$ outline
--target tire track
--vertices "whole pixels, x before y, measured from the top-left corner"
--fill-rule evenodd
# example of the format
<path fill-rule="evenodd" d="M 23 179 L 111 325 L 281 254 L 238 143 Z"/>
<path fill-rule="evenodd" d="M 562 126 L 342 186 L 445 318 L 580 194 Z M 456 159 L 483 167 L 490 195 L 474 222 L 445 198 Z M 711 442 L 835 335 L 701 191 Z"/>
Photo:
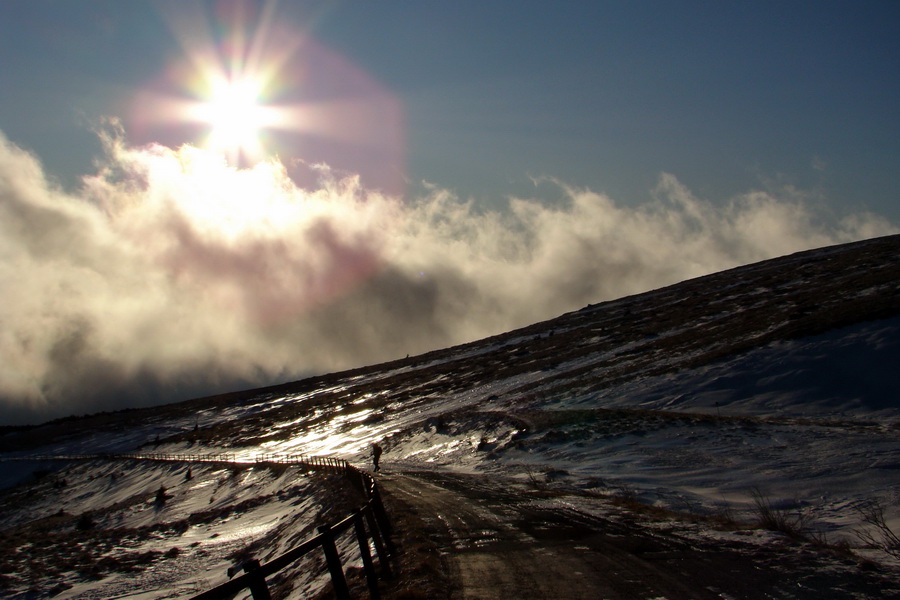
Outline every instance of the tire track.
<path fill-rule="evenodd" d="M 794 539 L 786 539 L 765 544 L 729 538 L 681 536 L 665 526 L 648 527 L 646 516 L 612 508 L 606 500 L 554 492 L 538 494 L 513 481 L 486 474 L 470 475 L 446 472 L 420 471 L 382 474 L 378 480 L 387 502 L 401 504 L 416 517 L 410 522 L 418 522 L 439 553 L 443 575 L 440 594 L 427 597 L 453 600 L 548 599 L 576 599 L 757 600 L 787 599 L 798 600 L 881 598 L 900 598 L 894 575 Z M 598 510 L 578 510 L 594 502 Z"/>
<path fill-rule="evenodd" d="M 431 473 L 397 473 L 382 476 L 379 481 L 386 492 L 414 508 L 439 550 L 446 573 L 455 584 L 446 597 L 455 600 L 495 600 L 511 598 L 610 599 L 665 596 L 672 600 L 683 598 L 719 598 L 715 593 L 699 593 L 694 587 L 669 575 L 650 562 L 633 553 L 612 547 L 595 528 L 587 524 L 588 515 L 572 526 L 572 509 L 554 510 L 522 504 L 515 494 L 486 490 L 476 483 L 464 490 L 465 483 Z M 658 542 L 645 542 L 640 548 L 660 548 Z"/>

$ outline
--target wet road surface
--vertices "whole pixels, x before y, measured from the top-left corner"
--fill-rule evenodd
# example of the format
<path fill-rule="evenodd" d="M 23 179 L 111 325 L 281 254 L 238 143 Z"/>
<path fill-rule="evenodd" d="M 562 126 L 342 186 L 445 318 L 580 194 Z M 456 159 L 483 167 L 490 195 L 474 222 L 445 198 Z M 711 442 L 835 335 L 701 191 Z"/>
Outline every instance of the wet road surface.
<path fill-rule="evenodd" d="M 489 476 L 428 472 L 386 473 L 378 476 L 387 501 L 414 513 L 418 524 L 439 554 L 444 577 L 443 597 L 454 600 L 535 599 L 656 599 L 678 600 L 733 599 L 898 597 L 884 583 L 881 574 L 834 570 L 832 557 L 821 556 L 802 547 L 789 544 L 779 549 L 764 549 L 752 544 L 689 540 L 672 533 L 641 525 L 641 516 L 608 518 L 593 510 L 589 514 L 578 508 L 595 501 L 599 507 L 605 500 L 580 497 L 573 503 L 564 495 L 531 491 Z"/>
<path fill-rule="evenodd" d="M 664 594 L 669 598 L 722 598 L 717 592 L 698 594 L 696 582 L 686 581 L 681 573 L 669 573 L 658 565 L 679 558 L 681 551 L 675 543 L 652 539 L 617 539 L 610 523 L 561 506 L 553 507 L 492 486 L 488 480 L 461 481 L 455 476 L 419 473 L 384 475 L 381 480 L 386 491 L 416 508 L 431 538 L 437 545 L 450 580 L 459 584 L 449 591 L 448 598 L 472 599 L 541 598 L 591 599 L 604 598 L 654 598 Z"/>

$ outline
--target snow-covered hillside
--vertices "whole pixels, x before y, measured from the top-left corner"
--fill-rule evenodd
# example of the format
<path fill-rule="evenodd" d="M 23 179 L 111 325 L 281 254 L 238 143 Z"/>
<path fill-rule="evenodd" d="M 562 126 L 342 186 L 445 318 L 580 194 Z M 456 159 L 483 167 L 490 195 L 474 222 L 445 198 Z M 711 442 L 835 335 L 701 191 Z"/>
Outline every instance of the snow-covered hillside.
<path fill-rule="evenodd" d="M 861 520 L 855 508 L 873 500 L 885 507 L 889 526 L 900 532 L 900 249 L 900 235 L 797 254 L 700 278 L 651 292 L 596 305 L 496 337 L 403 360 L 278 386 L 166 406 L 60 421 L 0 437 L 2 456 L 146 450 L 200 453 L 232 452 L 249 463 L 262 452 L 337 456 L 365 467 L 371 442 L 382 442 L 387 469 L 438 469 L 486 473 L 599 494 L 628 492 L 647 502 L 693 513 L 727 513 L 750 519 L 756 496 L 783 510 L 801 512 L 819 534 L 852 540 Z M 213 585 L 236 546 L 253 544 L 268 556 L 310 529 L 324 499 L 304 475 L 248 469 L 235 481 L 224 466 L 193 467 L 191 480 L 184 479 L 187 467 L 110 464 L 57 464 L 18 505 L 6 501 L 2 525 L 7 533 L 42 518 L 42 531 L 53 531 L 53 518 L 60 510 L 72 517 L 60 527 L 77 530 L 74 515 L 97 512 L 94 531 L 150 528 L 149 538 L 98 549 L 106 557 L 154 551 L 139 581 L 146 598 L 173 597 L 197 586 L 183 583 L 197 577 L 177 572 L 202 550 L 205 567 L 219 573 L 201 581 Z M 85 583 L 83 575 L 59 573 L 64 598 L 110 597 L 123 576 L 113 569 Z M 55 579 L 47 574 L 24 575 L 20 563 L 4 569 L 0 585 L 23 598 L 29 584 L 46 593 Z M 188 526 L 153 526 L 248 503 L 255 504 L 237 516 Z M 38 465 L 17 462 L 20 470 L 6 469 L 7 484 L 28 479 Z M 153 492 L 162 485 L 175 492 L 163 510 L 151 507 Z M 138 592 L 138 583 L 115 597 Z"/>
<path fill-rule="evenodd" d="M 350 498 L 340 490 L 344 478 L 334 474 L 310 473 L 297 466 L 268 465 L 187 464 L 124 460 L 97 460 L 60 463 L 55 471 L 44 473 L 31 485 L 14 489 L 3 498 L 1 523 L 5 559 L 0 560 L 7 589 L 3 591 L 3 598 L 57 597 L 90 599 L 178 597 L 197 594 L 226 580 L 226 570 L 248 557 L 269 560 L 315 535 L 314 525 L 339 520 L 349 514 Z M 279 579 L 290 578 L 298 592 L 321 588 L 325 581 L 321 557 L 309 556 L 282 573 Z"/>

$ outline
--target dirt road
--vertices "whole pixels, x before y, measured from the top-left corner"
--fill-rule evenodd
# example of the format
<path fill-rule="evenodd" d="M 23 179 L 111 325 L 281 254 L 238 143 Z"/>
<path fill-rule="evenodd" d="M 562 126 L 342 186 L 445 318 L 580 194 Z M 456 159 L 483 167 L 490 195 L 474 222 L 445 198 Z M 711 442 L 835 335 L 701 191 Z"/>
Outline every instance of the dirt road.
<path fill-rule="evenodd" d="M 663 528 L 652 528 L 638 522 L 646 517 L 618 515 L 595 516 L 604 512 L 583 509 L 593 501 L 599 509 L 604 500 L 537 492 L 484 476 L 428 472 L 381 474 L 380 480 L 387 501 L 397 511 L 401 537 L 412 533 L 401 529 L 415 527 L 417 534 L 430 542 L 430 549 L 420 545 L 409 559 L 423 559 L 430 552 L 438 554 L 441 583 L 427 591 L 426 597 L 488 600 L 516 598 L 603 599 L 691 599 L 854 598 L 897 597 L 881 573 L 860 569 L 853 559 L 840 560 L 791 541 L 772 549 L 749 543 L 689 540 Z M 402 597 L 424 597 L 407 591 Z"/>

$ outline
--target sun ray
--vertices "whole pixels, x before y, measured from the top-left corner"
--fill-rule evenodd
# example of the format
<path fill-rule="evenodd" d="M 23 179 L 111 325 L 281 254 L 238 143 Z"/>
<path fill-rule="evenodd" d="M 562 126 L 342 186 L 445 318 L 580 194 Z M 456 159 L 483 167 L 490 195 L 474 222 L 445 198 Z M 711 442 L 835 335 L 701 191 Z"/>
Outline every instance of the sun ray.
<path fill-rule="evenodd" d="M 293 175 L 304 181 L 312 177 L 301 164 L 322 163 L 363 176 L 373 186 L 399 194 L 406 185 L 403 177 L 405 157 L 402 106 L 397 97 L 358 67 L 317 42 L 309 32 L 310 25 L 301 26 L 284 19 L 277 11 L 278 2 L 224 3 L 211 12 L 198 5 L 186 12 L 164 14 L 179 50 L 158 78 L 137 91 L 131 104 L 130 129 L 138 143 L 160 143 L 171 148 L 187 143 L 223 156 L 231 168 L 249 168 L 272 159 L 283 161 Z"/>

